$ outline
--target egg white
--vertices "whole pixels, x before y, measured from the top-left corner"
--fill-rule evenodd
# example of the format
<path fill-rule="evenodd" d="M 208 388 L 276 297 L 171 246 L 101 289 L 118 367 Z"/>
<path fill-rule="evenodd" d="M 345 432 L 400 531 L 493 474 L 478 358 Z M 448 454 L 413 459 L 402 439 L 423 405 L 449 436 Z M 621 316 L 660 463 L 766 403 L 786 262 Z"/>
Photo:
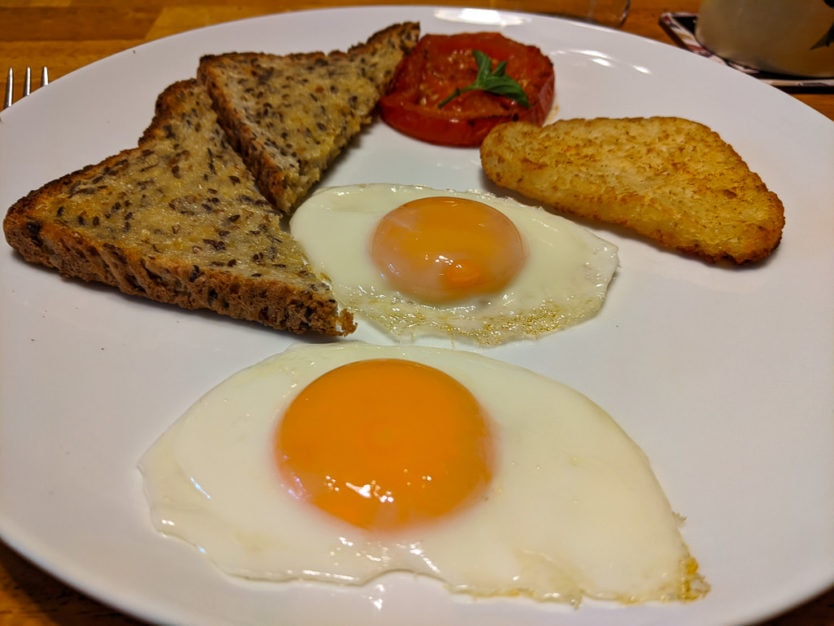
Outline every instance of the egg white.
<path fill-rule="evenodd" d="M 312 266 L 327 277 L 340 304 L 400 340 L 409 340 L 422 335 L 447 336 L 486 345 L 494 345 L 521 338 L 534 338 L 578 323 L 595 315 L 602 306 L 611 280 L 618 266 L 617 247 L 588 230 L 543 209 L 521 204 L 510 198 L 501 198 L 487 193 L 432 189 L 427 187 L 387 184 L 365 184 L 319 189 L 298 208 L 290 222 L 291 233 L 303 248 Z M 513 221 L 524 239 L 529 255 L 523 269 L 501 293 L 449 305 L 427 304 L 397 290 L 389 284 L 374 265 L 369 254 L 371 238 L 378 222 L 386 213 L 409 201 L 429 196 L 450 196 L 467 198 L 485 203 L 500 211 Z"/>
<path fill-rule="evenodd" d="M 481 596 L 525 595 L 536 599 L 577 603 L 584 597 L 631 602 L 690 599 L 707 589 L 680 533 L 679 522 L 641 450 L 600 407 L 576 391 L 530 371 L 474 353 L 415 346 L 383 346 L 346 342 L 337 344 L 295 347 L 235 374 L 202 397 L 146 453 L 139 463 L 154 526 L 162 533 L 180 538 L 195 546 L 223 571 L 238 577 L 274 581 L 303 579 L 360 585 L 388 571 L 408 571 L 440 579 L 450 590 Z M 384 534 L 358 529 L 290 496 L 272 460 L 272 437 L 283 410 L 303 387 L 338 365 L 367 358 L 405 358 L 432 366 L 451 374 L 471 390 L 489 413 L 495 432 L 498 463 L 484 499 L 431 525 Z"/>

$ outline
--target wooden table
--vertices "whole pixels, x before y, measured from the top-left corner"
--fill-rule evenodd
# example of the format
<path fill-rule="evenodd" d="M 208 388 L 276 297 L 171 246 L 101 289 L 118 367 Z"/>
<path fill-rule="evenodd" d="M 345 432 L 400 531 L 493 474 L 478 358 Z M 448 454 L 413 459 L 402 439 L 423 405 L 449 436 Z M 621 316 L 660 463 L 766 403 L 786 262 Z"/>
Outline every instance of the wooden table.
<path fill-rule="evenodd" d="M 119 51 L 171 34 L 216 23 L 282 11 L 362 4 L 392 4 L 388 1 L 350 0 L 240 0 L 234 3 L 198 0 L 0 0 L 0 70 L 5 73 L 7 67 L 16 68 L 16 94 L 22 89 L 22 68 L 48 66 L 53 81 L 78 68 Z M 98 626 L 137 625 L 136 621 L 81 595 L 31 564 L 0 542 L 0 625 L 83 625 Z M 632 0 L 632 8 L 623 30 L 673 45 L 658 23 L 660 12 L 669 10 L 697 12 L 699 0 Z M 768 622 L 768 626 L 815 626 L 834 625 L 834 594 L 833 590 L 780 617 Z M 834 93 L 803 92 L 792 95 L 834 121 Z M 464 0 L 447 4 L 512 9 L 539 8 L 531 3 L 536 0 Z"/>

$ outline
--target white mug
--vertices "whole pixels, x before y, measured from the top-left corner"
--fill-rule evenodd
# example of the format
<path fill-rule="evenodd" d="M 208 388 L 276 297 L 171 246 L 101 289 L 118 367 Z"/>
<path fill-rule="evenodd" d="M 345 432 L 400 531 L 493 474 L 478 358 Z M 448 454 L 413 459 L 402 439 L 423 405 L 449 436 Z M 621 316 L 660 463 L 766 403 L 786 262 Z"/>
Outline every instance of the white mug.
<path fill-rule="evenodd" d="M 751 68 L 796 76 L 823 77 L 834 77 L 834 0 L 701 0 L 696 27 L 696 37 L 703 46 L 723 58 Z"/>

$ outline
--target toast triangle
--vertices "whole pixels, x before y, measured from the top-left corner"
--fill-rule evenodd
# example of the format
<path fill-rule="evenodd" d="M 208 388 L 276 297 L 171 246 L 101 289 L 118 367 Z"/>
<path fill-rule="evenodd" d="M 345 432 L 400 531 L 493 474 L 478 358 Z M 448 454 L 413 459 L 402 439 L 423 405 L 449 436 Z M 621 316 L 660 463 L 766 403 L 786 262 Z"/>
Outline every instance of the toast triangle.
<path fill-rule="evenodd" d="M 60 178 L 29 193 L 10 208 L 2 224 L 7 241 L 27 261 L 56 269 L 62 276 L 113 285 L 125 293 L 190 309 L 202 309 L 296 333 L 314 332 L 332 336 L 347 334 L 355 328 L 351 313 L 340 309 L 326 283 L 311 271 L 300 247 L 282 228 L 279 217 L 256 187 L 252 177 L 218 125 L 206 90 L 195 79 L 172 84 L 158 96 L 154 118 L 136 146 Z"/>
<path fill-rule="evenodd" d="M 255 53 L 231 53 L 203 56 L 198 67 L 198 78 L 206 85 L 221 123 L 231 141 L 255 176 L 261 191 L 279 211 L 289 216 L 328 167 L 358 133 L 371 121 L 378 101 L 386 89 L 400 61 L 416 44 L 420 34 L 419 23 L 405 22 L 387 27 L 346 51 L 301 53 L 286 55 Z"/>

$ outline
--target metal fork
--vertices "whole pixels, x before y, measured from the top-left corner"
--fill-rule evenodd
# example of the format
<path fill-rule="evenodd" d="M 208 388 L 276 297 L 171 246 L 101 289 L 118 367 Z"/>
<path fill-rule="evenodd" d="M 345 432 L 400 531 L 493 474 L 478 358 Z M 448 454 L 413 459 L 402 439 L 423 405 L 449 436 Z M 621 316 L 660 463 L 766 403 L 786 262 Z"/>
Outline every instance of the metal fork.
<path fill-rule="evenodd" d="M 14 101 L 14 72 L 11 67 L 8 71 L 5 92 L 4 105 L 4 109 L 10 107 Z M 28 96 L 32 92 L 31 68 L 27 67 L 25 71 L 24 83 L 22 97 Z M 48 71 L 47 67 L 43 67 L 41 71 L 40 87 L 46 86 L 49 82 Z"/>

